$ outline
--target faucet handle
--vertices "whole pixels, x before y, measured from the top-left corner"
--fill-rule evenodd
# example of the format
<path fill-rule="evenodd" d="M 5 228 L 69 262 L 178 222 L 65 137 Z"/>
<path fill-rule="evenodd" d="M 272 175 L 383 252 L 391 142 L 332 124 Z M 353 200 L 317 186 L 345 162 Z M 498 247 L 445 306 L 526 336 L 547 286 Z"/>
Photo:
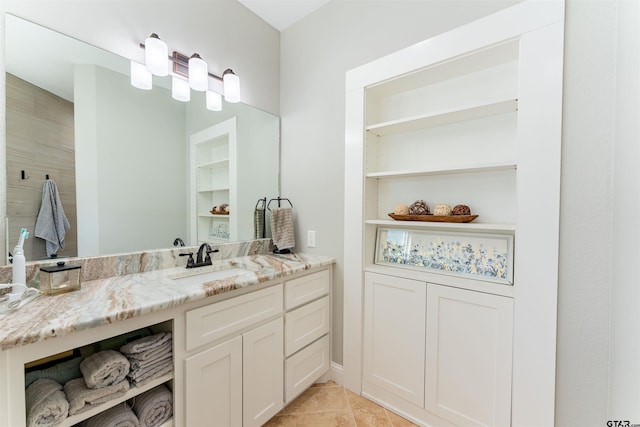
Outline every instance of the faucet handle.
<path fill-rule="evenodd" d="M 210 255 L 211 253 L 215 253 L 219 252 L 219 249 L 208 249 L 206 252 L 206 256 L 204 261 L 210 264 L 211 263 L 211 259 Z"/>
<path fill-rule="evenodd" d="M 194 266 L 195 262 L 193 258 L 193 252 L 189 252 L 191 253 L 180 253 L 179 256 L 188 256 L 186 268 L 191 268 Z"/>

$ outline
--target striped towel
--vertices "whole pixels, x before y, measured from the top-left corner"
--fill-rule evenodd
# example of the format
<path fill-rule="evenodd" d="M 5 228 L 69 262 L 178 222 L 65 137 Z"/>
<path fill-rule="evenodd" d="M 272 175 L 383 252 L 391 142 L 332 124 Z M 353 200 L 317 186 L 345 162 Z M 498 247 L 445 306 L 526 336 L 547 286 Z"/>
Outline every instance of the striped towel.
<path fill-rule="evenodd" d="M 293 218 L 293 213 L 292 208 L 273 208 L 271 214 L 271 221 L 272 237 L 274 245 L 280 250 L 293 248 L 295 244 Z"/>
<path fill-rule="evenodd" d="M 53 180 L 47 179 L 44 183 L 42 193 L 42 204 L 37 219 L 35 227 L 35 236 L 46 241 L 46 248 L 47 256 L 56 255 L 59 248 L 64 249 L 66 232 L 70 230 L 70 224 L 66 216 L 58 194 L 57 186 Z"/>

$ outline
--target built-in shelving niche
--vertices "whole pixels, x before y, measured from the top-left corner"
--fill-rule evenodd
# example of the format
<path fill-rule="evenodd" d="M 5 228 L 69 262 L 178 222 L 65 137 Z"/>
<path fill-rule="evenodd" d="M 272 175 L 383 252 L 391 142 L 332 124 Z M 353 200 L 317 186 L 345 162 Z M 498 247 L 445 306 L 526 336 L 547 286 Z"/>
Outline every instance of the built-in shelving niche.
<path fill-rule="evenodd" d="M 173 331 L 173 321 L 169 320 L 164 322 L 99 341 L 30 362 L 25 364 L 25 372 L 44 369 L 77 357 L 86 357 L 94 352 L 110 349 L 117 350 L 125 343 L 150 334 Z M 57 427 L 70 427 L 78 425 L 83 421 L 106 410 L 119 404 L 125 404 L 136 396 L 141 394 L 161 384 L 165 384 L 170 390 L 174 391 L 173 372 L 154 379 L 140 387 L 132 387 L 125 395 L 107 402 L 97 405 L 63 420 Z M 159 427 L 168 427 L 173 426 L 172 418 Z"/>

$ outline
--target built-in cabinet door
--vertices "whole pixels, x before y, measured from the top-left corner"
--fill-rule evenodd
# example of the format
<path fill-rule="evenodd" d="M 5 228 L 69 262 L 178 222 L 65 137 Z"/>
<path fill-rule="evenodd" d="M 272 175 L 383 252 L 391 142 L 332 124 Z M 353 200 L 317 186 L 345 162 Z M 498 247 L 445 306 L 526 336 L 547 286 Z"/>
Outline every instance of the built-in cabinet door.
<path fill-rule="evenodd" d="M 428 283 L 427 294 L 426 394 L 425 405 L 427 410 L 461 426 L 509 426 L 511 413 L 512 336 L 513 332 L 513 298 L 504 297 Z"/>
<path fill-rule="evenodd" d="M 201 352 L 185 360 L 185 382 L 189 385 L 185 389 L 185 426 L 198 426 L 237 427 L 242 425 L 242 337 L 238 336 L 223 343 Z"/>
<path fill-rule="evenodd" d="M 283 318 L 279 318 L 244 334 L 243 339 L 243 427 L 261 426 L 282 409 L 283 405 L 284 372 L 283 363 Z"/>
<path fill-rule="evenodd" d="M 367 393 L 367 382 L 421 407 L 424 406 L 425 333 L 426 283 L 408 279 L 372 273 L 365 273 L 365 299 L 364 320 L 363 391 Z"/>

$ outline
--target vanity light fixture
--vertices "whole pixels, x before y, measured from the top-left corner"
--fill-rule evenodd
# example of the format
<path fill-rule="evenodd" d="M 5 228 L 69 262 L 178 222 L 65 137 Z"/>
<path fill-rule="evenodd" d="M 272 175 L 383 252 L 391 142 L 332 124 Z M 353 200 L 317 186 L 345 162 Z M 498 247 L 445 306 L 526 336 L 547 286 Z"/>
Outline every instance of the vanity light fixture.
<path fill-rule="evenodd" d="M 187 102 L 190 100 L 190 86 L 188 81 L 176 76 L 172 76 L 172 97 L 178 101 Z"/>
<path fill-rule="evenodd" d="M 145 40 L 145 63 L 146 67 L 153 75 L 160 76 L 164 76 L 168 75 L 169 67 L 167 59 L 168 57 L 168 46 L 161 40 L 160 40 L 157 34 L 153 33 Z"/>
<path fill-rule="evenodd" d="M 188 66 L 189 84 L 191 88 L 197 91 L 206 91 L 208 88 L 208 67 L 206 62 L 202 60 L 199 54 L 195 53 L 191 56 L 188 62 Z"/>
<path fill-rule="evenodd" d="M 221 95 L 213 91 L 207 90 L 206 93 L 206 108 L 212 111 L 222 111 L 222 99 Z"/>
<path fill-rule="evenodd" d="M 238 76 L 230 69 L 228 69 L 223 72 L 223 82 L 225 98 L 226 102 L 235 103 L 240 101 L 240 85 Z"/>
<path fill-rule="evenodd" d="M 145 90 L 150 90 L 152 87 L 152 75 L 143 64 L 138 63 L 134 61 L 131 61 L 130 76 L 131 74 L 131 83 L 134 87 Z"/>
<path fill-rule="evenodd" d="M 153 33 L 139 46 L 145 50 L 145 64 L 140 64 L 131 60 L 131 84 L 135 87 L 148 90 L 152 88 L 152 75 L 161 76 L 172 75 L 172 95 L 174 99 L 185 102 L 190 101 L 190 89 L 198 91 L 206 91 L 206 100 L 207 108 L 213 111 L 220 111 L 222 107 L 222 95 L 216 91 L 209 89 L 209 77 L 221 82 L 225 100 L 230 103 L 240 102 L 240 82 L 238 76 L 230 69 L 226 69 L 221 77 L 209 72 L 207 63 L 196 52 L 190 57 L 175 51 L 169 56 L 167 45 L 159 38 L 157 34 Z M 173 64 L 172 70 L 169 70 L 169 63 Z"/>

